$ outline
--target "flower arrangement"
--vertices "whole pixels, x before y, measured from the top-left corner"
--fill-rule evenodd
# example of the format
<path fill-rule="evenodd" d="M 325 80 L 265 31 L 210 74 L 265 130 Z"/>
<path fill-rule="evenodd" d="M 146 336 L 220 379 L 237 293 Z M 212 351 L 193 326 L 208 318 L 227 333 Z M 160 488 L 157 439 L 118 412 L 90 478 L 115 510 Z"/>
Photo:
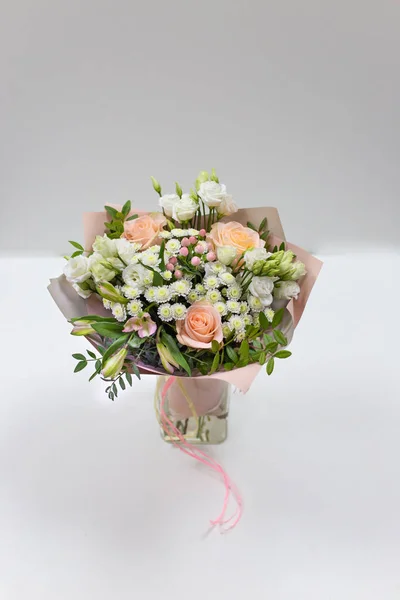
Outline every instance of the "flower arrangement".
<path fill-rule="evenodd" d="M 175 193 L 163 194 L 159 182 L 152 177 L 153 188 L 159 197 L 160 211 L 141 215 L 131 210 L 131 202 L 127 201 L 122 207 L 105 206 L 108 217 L 103 235 L 97 235 L 88 250 L 73 240 L 75 251 L 67 260 L 64 270 L 65 277 L 80 297 L 86 300 L 94 297 L 102 302 L 101 310 L 92 315 L 83 314 L 70 319 L 73 325 L 72 335 L 89 337 L 98 352 L 87 351 L 88 356 L 78 353 L 73 355 L 77 362 L 75 372 L 81 371 L 91 362 L 95 365 L 90 380 L 99 375 L 108 382 L 106 392 L 112 401 L 118 393 L 118 386 L 122 389 L 132 384 L 132 374 L 140 378 L 141 367 L 150 367 L 164 373 L 192 377 L 232 371 L 253 364 L 265 365 L 268 376 L 273 372 L 276 359 L 284 359 L 292 355 L 286 348 L 289 341 L 280 329 L 286 306 L 290 300 L 298 298 L 306 271 L 305 265 L 283 241 L 279 246 L 271 244 L 266 216 L 258 223 L 248 222 L 244 225 L 233 218 L 238 208 L 213 170 L 200 173 L 190 193 L 184 193 L 177 182 Z"/>

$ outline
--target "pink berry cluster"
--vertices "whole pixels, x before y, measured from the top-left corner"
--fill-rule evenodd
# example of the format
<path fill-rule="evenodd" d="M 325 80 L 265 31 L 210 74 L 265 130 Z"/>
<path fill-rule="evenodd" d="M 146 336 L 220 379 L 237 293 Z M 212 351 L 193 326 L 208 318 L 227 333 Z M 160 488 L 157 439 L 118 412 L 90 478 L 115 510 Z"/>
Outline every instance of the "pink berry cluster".
<path fill-rule="evenodd" d="M 173 272 L 175 278 L 179 279 L 183 277 L 183 273 L 179 268 L 179 259 L 186 264 L 189 262 L 193 267 L 197 267 L 202 263 L 204 259 L 209 262 L 215 261 L 217 257 L 213 250 L 213 246 L 210 242 L 205 242 L 206 233 L 206 229 L 200 229 L 198 236 L 191 235 L 190 237 L 185 237 L 181 239 L 181 247 L 177 256 L 171 256 L 166 266 L 166 270 Z"/>

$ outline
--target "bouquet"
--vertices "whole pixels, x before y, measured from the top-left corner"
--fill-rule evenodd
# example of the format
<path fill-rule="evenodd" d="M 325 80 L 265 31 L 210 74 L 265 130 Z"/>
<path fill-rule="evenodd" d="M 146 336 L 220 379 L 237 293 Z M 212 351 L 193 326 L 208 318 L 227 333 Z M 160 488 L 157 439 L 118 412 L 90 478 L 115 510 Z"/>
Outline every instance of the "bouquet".
<path fill-rule="evenodd" d="M 187 408 L 199 422 L 192 392 L 201 380 L 232 383 L 245 392 L 263 365 L 268 375 L 273 373 L 276 362 L 292 356 L 287 347 L 301 315 L 321 265 L 319 261 L 304 251 L 286 242 L 276 208 L 239 209 L 216 173 L 200 172 L 190 193 L 184 193 L 177 182 L 174 193 L 164 194 L 158 181 L 152 177 L 153 188 L 158 195 L 159 212 L 141 212 L 132 209 L 130 200 L 122 206 L 105 205 L 105 212 L 84 214 L 85 245 L 71 241 L 74 251 L 66 260 L 63 276 L 51 282 L 50 293 L 72 325 L 72 335 L 86 337 L 93 346 L 86 355 L 79 352 L 73 355 L 76 360 L 75 373 L 91 365 L 90 380 L 100 376 L 106 383 L 105 390 L 111 400 L 145 372 L 165 376 L 161 388 L 159 411 L 162 428 L 170 440 L 185 445 L 185 427 L 165 413 L 166 394 L 172 394 L 177 380 L 175 395 L 187 400 Z M 221 393 L 220 386 L 215 386 L 205 394 Z M 204 381 L 198 393 L 205 395 Z M 204 438 L 199 434 L 197 441 L 208 442 Z"/>

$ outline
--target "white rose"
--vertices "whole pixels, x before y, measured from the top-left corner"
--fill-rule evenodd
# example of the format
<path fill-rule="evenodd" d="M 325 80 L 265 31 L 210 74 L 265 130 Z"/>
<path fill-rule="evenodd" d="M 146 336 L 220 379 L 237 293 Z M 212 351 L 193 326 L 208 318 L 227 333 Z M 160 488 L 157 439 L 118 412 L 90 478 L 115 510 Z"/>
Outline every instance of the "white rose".
<path fill-rule="evenodd" d="M 102 255 L 98 253 L 93 253 L 89 258 L 89 268 L 92 275 L 96 283 L 107 281 L 111 281 L 116 275 L 116 272 L 112 269 L 111 265 L 108 265 L 106 260 Z"/>
<path fill-rule="evenodd" d="M 130 242 L 125 238 L 121 238 L 115 240 L 116 249 L 119 256 L 126 264 L 130 263 L 138 250 L 140 248 L 140 244 Z"/>
<path fill-rule="evenodd" d="M 233 200 L 232 196 L 228 195 L 226 195 L 223 199 L 221 203 L 218 207 L 218 214 L 221 215 L 226 216 L 231 215 L 238 211 L 238 207 L 234 201 Z"/>
<path fill-rule="evenodd" d="M 263 305 L 263 307 L 270 306 L 273 300 L 272 292 L 274 288 L 274 284 L 272 280 L 268 277 L 262 277 L 254 276 L 251 281 L 249 288 L 249 292 L 260 300 Z"/>
<path fill-rule="evenodd" d="M 173 206 L 172 217 L 179 222 L 184 222 L 190 220 L 195 214 L 199 205 L 191 198 L 189 194 L 183 194 L 181 198 L 178 198 L 178 201 L 175 202 Z"/>
<path fill-rule="evenodd" d="M 173 208 L 176 202 L 178 202 L 180 198 L 177 194 L 165 194 L 159 198 L 159 206 L 163 209 L 166 216 L 168 217 L 172 217 L 173 215 Z"/>
<path fill-rule="evenodd" d="M 117 256 L 117 250 L 115 240 L 108 238 L 106 234 L 102 236 L 97 235 L 94 243 L 93 244 L 93 249 L 95 253 L 101 254 L 104 258 L 113 257 Z"/>
<path fill-rule="evenodd" d="M 235 247 L 231 246 L 221 246 L 216 248 L 217 256 L 218 260 L 224 265 L 230 265 L 235 258 L 236 258 L 237 250 Z"/>
<path fill-rule="evenodd" d="M 290 276 L 292 280 L 297 280 L 304 276 L 307 272 L 304 263 L 303 263 L 299 261 L 293 264 L 293 268 Z"/>
<path fill-rule="evenodd" d="M 75 283 L 72 283 L 72 286 L 78 294 L 81 297 L 85 299 L 89 298 L 91 296 L 92 292 L 92 290 L 90 289 L 82 289 L 79 284 Z"/>
<path fill-rule="evenodd" d="M 217 183 L 214 181 L 206 181 L 202 183 L 201 182 L 198 193 L 204 203 L 210 208 L 219 207 L 227 195 L 226 190 L 226 185 Z"/>
<path fill-rule="evenodd" d="M 300 286 L 294 281 L 281 281 L 278 285 L 274 290 L 274 295 L 275 299 L 280 300 L 289 300 L 293 298 L 297 299 L 300 292 Z"/>
<path fill-rule="evenodd" d="M 255 248 L 245 252 L 244 257 L 245 262 L 247 269 L 251 270 L 253 267 L 255 262 L 259 260 L 265 260 L 272 254 L 267 252 L 265 248 Z"/>
<path fill-rule="evenodd" d="M 74 258 L 70 258 L 64 268 L 64 274 L 67 280 L 72 283 L 79 283 L 85 281 L 90 278 L 91 274 L 89 270 L 89 262 L 88 258 L 82 255 L 80 255 Z"/>

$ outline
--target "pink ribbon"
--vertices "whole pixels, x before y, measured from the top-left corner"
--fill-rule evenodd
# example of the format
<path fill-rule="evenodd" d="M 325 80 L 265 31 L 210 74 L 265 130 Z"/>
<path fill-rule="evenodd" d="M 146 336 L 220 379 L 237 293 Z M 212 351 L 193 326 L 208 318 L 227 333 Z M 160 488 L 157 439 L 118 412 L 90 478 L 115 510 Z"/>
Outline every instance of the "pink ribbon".
<path fill-rule="evenodd" d="M 161 424 L 164 431 L 171 438 L 172 444 L 181 451 L 202 463 L 221 475 L 225 486 L 225 495 L 222 510 L 219 516 L 214 520 L 209 521 L 213 527 L 219 525 L 222 533 L 234 528 L 242 517 L 242 499 L 235 485 L 231 480 L 221 465 L 211 457 L 194 445 L 189 443 L 168 417 L 164 409 L 167 392 L 176 378 L 171 375 L 164 384 L 161 394 L 160 412 Z M 227 510 L 231 493 L 236 502 L 237 506 L 233 515 L 226 519 L 225 514 Z M 179 442 L 174 439 L 178 438 Z"/>

